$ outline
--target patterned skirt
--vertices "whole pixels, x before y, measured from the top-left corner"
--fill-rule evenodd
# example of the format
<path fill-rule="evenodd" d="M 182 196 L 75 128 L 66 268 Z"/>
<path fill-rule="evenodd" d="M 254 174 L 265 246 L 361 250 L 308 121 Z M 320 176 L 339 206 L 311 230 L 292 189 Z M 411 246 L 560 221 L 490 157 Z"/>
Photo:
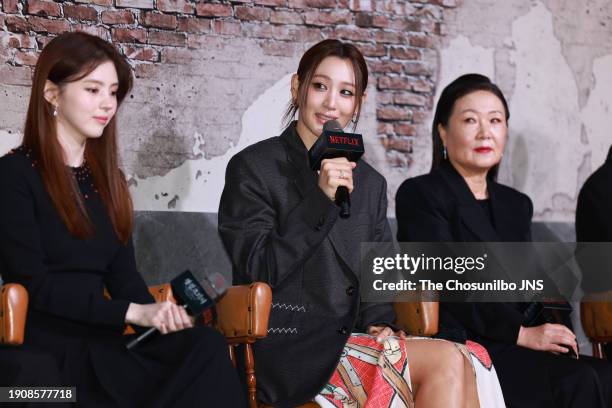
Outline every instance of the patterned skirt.
<path fill-rule="evenodd" d="M 409 363 L 406 351 L 406 342 L 397 337 L 390 336 L 380 345 L 374 336 L 363 334 L 353 334 L 345 346 L 338 365 L 331 378 L 315 400 L 322 408 L 415 408 L 410 378 Z M 505 406 L 498 379 L 487 352 L 483 347 L 476 343 L 468 341 L 466 345 L 453 343 L 472 364 L 477 381 L 480 406 L 488 408 L 501 408 Z M 424 339 L 420 337 L 411 337 L 411 339 Z M 435 339 L 428 339 L 432 341 L 446 341 Z"/>

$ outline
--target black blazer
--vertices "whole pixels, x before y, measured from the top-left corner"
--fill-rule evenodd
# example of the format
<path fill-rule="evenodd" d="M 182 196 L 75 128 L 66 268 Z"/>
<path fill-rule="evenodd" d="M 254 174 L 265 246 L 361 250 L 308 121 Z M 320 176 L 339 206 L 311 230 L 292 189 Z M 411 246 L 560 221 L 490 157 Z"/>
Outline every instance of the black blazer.
<path fill-rule="evenodd" d="M 268 337 L 254 344 L 258 378 L 258 399 L 273 406 L 295 406 L 310 400 L 321 390 L 335 369 L 344 345 L 353 330 L 364 331 L 368 325 L 393 322 L 395 316 L 390 304 L 366 304 L 359 300 L 359 255 L 361 242 L 392 241 L 387 215 L 386 183 L 383 177 L 365 162 L 360 160 L 353 174 L 355 187 L 351 195 L 352 206 L 350 219 L 339 219 L 339 209 L 317 186 L 317 173 L 309 169 L 307 151 L 295 129 L 295 122 L 280 135 L 252 145 L 233 157 L 227 166 L 226 181 L 219 208 L 219 232 L 232 262 L 235 283 L 262 281 L 269 283 L 273 290 L 273 302 L 269 324 Z"/>
<path fill-rule="evenodd" d="M 587 180 L 581 189 L 578 197 L 575 222 L 576 230 L 576 241 L 581 242 L 612 242 L 612 146 L 611 146 L 605 163 L 594 172 Z M 600 291 L 606 289 L 611 289 L 609 275 L 601 274 L 602 262 L 597 262 L 598 265 L 594 265 L 589 261 L 600 259 L 602 254 L 597 254 L 597 257 L 589 257 L 587 248 L 578 259 L 583 270 L 583 288 L 587 291 Z"/>
<path fill-rule="evenodd" d="M 440 168 L 428 174 L 406 180 L 399 188 L 396 197 L 396 214 L 398 225 L 397 239 L 402 242 L 519 242 L 531 240 L 530 230 L 533 207 L 529 197 L 513 189 L 489 179 L 488 186 L 492 219 L 476 200 L 465 181 L 449 162 L 445 162 Z M 453 333 L 452 340 L 461 341 L 461 335 L 484 344 L 497 343 L 516 344 L 519 330 L 524 317 L 518 305 L 509 303 L 442 303 L 441 308 L 440 323 L 442 332 Z M 456 335 L 464 329 L 465 333 Z"/>

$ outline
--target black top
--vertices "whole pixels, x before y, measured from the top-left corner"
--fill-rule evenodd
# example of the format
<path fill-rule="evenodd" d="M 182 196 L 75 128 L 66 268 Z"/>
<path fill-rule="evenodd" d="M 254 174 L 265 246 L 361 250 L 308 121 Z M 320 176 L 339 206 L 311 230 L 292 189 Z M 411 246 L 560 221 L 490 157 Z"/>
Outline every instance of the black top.
<path fill-rule="evenodd" d="M 492 208 L 491 207 L 491 202 L 490 198 L 486 198 L 488 199 L 481 199 L 477 200 L 479 204 L 484 211 L 486 215 L 489 219 L 491 223 L 491 225 L 494 225 Z"/>
<path fill-rule="evenodd" d="M 5 282 L 16 282 L 25 286 L 29 294 L 28 315 L 38 315 L 38 319 L 28 317 L 28 327 L 49 318 L 58 318 L 69 324 L 71 331 L 80 332 L 86 324 L 90 329 L 121 331 L 124 326 L 125 315 L 130 302 L 149 303 L 153 300 L 136 268 L 132 241 L 125 246 L 118 240 L 109 217 L 97 192 L 88 165 L 72 169 L 72 175 L 76 178 L 95 232 L 92 238 L 81 240 L 71 235 L 59 216 L 45 188 L 35 160 L 27 148 L 21 147 L 0 158 L 0 189 L 2 196 L 0 203 L 0 271 Z M 114 300 L 108 300 L 102 295 L 105 286 Z M 30 336 L 26 336 L 27 341 L 37 341 Z"/>

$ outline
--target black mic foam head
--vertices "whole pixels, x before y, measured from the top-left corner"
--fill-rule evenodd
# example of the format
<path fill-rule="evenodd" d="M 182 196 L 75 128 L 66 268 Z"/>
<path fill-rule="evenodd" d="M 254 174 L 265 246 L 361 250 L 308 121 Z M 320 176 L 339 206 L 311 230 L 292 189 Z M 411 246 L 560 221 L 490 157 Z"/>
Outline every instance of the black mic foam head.
<path fill-rule="evenodd" d="M 329 120 L 324 123 L 323 127 L 323 131 L 338 132 L 343 132 L 343 129 L 338 121 L 334 120 Z"/>

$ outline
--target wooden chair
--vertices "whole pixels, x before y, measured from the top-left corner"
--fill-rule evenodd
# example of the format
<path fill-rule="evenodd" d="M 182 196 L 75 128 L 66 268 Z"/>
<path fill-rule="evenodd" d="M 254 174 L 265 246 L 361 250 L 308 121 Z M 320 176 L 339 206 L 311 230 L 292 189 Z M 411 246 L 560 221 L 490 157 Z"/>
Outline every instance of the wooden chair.
<path fill-rule="evenodd" d="M 586 296 L 581 303 L 581 319 L 584 331 L 591 342 L 593 347 L 593 356 L 602 359 L 606 358 L 602 349 L 603 344 L 612 342 L 612 300 L 612 292 L 603 292 L 605 293 L 591 294 Z"/>
<path fill-rule="evenodd" d="M 265 408 L 266 406 L 258 404 L 256 397 L 256 381 L 255 358 L 251 347 L 256 341 L 267 336 L 268 321 L 272 300 L 272 291 L 266 283 L 257 282 L 251 284 L 230 287 L 217 304 L 216 308 L 217 318 L 216 326 L 226 337 L 232 361 L 236 367 L 236 346 L 244 345 L 244 362 L 248 394 L 249 408 Z M 24 330 L 26 322 L 28 295 L 26 290 L 19 284 L 7 284 L 2 286 L 0 306 L 0 344 L 17 346 L 23 343 Z M 425 336 L 436 334 L 438 326 L 438 302 L 396 302 L 394 305 L 398 318 L 397 324 L 410 334 Z M 169 283 L 150 287 L 149 290 L 157 302 L 169 300 L 174 301 Z M 318 407 L 317 403 L 309 402 L 299 408 L 311 408 Z M 126 332 L 130 332 L 129 327 Z"/>

